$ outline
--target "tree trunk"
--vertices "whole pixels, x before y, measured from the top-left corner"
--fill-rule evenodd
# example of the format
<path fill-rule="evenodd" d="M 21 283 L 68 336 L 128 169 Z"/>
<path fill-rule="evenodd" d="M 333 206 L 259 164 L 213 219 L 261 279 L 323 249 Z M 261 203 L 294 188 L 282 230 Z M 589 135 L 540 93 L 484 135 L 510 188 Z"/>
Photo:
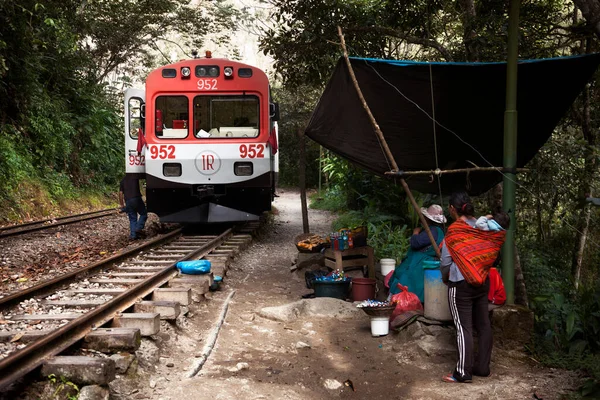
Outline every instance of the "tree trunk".
<path fill-rule="evenodd" d="M 581 274 L 581 270 L 583 262 L 583 257 L 589 228 L 589 224 L 591 213 L 590 207 L 587 204 L 582 211 L 582 215 L 581 216 L 583 228 L 578 234 L 579 238 L 577 245 L 576 253 L 573 268 L 573 276 L 575 288 L 578 289 L 580 284 Z"/>
<path fill-rule="evenodd" d="M 589 206 L 583 201 L 586 197 L 591 196 L 591 183 L 595 179 L 596 159 L 594 152 L 596 145 L 596 134 L 592 128 L 590 114 L 590 90 L 587 86 L 584 91 L 584 101 L 582 113 L 578 115 L 582 130 L 583 136 L 586 141 L 586 147 L 584 153 L 584 175 L 580 181 L 579 194 L 581 207 L 580 214 L 576 228 L 577 228 L 575 247 L 573 252 L 572 271 L 572 276 L 576 290 L 580 284 L 584 252 L 588 233 L 590 217 L 591 212 Z"/>
<path fill-rule="evenodd" d="M 536 181 L 536 216 L 538 232 L 537 233 L 538 241 L 539 245 L 543 243 L 545 239 L 544 235 L 544 231 L 542 215 L 542 206 L 541 185 L 539 177 Z M 538 174 L 541 169 L 541 166 L 539 156 L 536 160 L 536 167 Z"/>
<path fill-rule="evenodd" d="M 462 10 L 461 19 L 463 26 L 463 41 L 465 48 L 467 61 L 479 61 L 480 56 L 479 53 L 479 46 L 477 40 L 478 36 L 475 28 L 476 14 L 475 6 L 473 0 L 460 0 L 459 5 Z"/>
<path fill-rule="evenodd" d="M 298 128 L 297 132 L 299 140 L 299 183 L 301 195 L 302 223 L 303 221 L 303 233 L 310 233 L 309 227 L 308 214 L 307 208 L 306 185 L 306 165 L 305 146 L 305 142 L 304 133 L 302 128 Z"/>
<path fill-rule="evenodd" d="M 528 307 L 528 298 L 527 293 L 523 271 L 520 260 L 518 249 L 515 242 L 515 248 L 514 252 L 515 256 L 514 268 L 515 270 L 515 304 L 522 305 Z"/>
<path fill-rule="evenodd" d="M 573 1 L 578 9 L 581 10 L 583 16 L 586 20 L 588 24 L 592 29 L 596 36 L 600 37 L 600 2 L 597 0 L 573 0 Z"/>

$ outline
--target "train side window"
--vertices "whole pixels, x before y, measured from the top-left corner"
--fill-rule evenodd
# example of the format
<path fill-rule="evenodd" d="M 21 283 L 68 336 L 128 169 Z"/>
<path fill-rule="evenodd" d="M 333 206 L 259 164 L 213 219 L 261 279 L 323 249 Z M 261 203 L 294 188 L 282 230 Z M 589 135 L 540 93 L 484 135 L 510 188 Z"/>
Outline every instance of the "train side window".
<path fill-rule="evenodd" d="M 128 106 L 129 112 L 129 134 L 132 139 L 138 139 L 138 132 L 141 127 L 141 103 L 142 105 L 141 99 L 137 98 L 130 98 Z"/>
<path fill-rule="evenodd" d="M 188 137 L 189 127 L 189 99 L 185 96 L 160 96 L 156 98 L 155 107 L 155 112 L 154 121 L 155 133 L 158 138 L 181 139 Z"/>
<path fill-rule="evenodd" d="M 219 96 L 201 95 L 194 98 L 194 135 L 198 138 L 224 138 L 228 137 L 237 138 L 245 137 L 254 138 L 259 135 L 259 124 L 260 110 L 258 97 L 253 95 L 233 95 Z"/>

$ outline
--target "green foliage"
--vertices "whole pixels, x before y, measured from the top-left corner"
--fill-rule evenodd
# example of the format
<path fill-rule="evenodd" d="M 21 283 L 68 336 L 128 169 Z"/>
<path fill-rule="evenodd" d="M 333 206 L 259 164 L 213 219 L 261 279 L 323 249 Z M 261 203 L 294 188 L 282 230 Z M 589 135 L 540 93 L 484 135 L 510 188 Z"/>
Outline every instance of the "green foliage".
<path fill-rule="evenodd" d="M 368 244 L 374 248 L 375 255 L 376 259 L 391 258 L 398 260 L 402 259 L 408 250 L 409 246 L 409 241 L 410 231 L 408 230 L 406 225 L 401 226 L 395 226 L 389 221 L 383 222 L 369 222 L 368 227 L 369 233 Z"/>
<path fill-rule="evenodd" d="M 300 139 L 298 135 L 299 131 L 303 134 L 318 98 L 318 92 L 305 86 L 299 90 L 290 90 L 286 87 L 275 87 L 272 92 L 274 101 L 278 102 L 280 107 L 279 136 L 279 156 L 280 164 L 279 185 L 284 186 L 298 186 L 299 160 L 299 153 Z M 306 187 L 317 187 L 319 178 L 319 162 L 320 152 L 319 145 L 302 135 L 305 144 L 306 174 Z"/>
<path fill-rule="evenodd" d="M 109 76 L 114 85 L 126 81 L 131 82 L 161 63 L 170 62 L 173 54 L 187 54 L 201 46 L 207 32 L 218 32 L 213 37 L 217 42 L 229 35 L 221 28 L 234 26 L 243 15 L 224 0 L 192 5 L 188 0 L 163 0 L 140 2 L 134 0 L 85 2 L 69 0 L 58 2 L 39 2 L 35 0 L 0 1 L 0 165 L 4 179 L 0 180 L 0 200 L 12 206 L 10 211 L 3 207 L 2 216 L 29 212 L 26 205 L 19 201 L 24 194 L 18 192 L 31 189 L 47 194 L 53 204 L 91 190 L 113 192 L 124 169 L 121 89 L 104 84 Z M 177 34 L 178 44 L 169 40 Z M 166 43 L 175 45 L 177 50 L 167 47 Z M 28 185 L 18 186 L 25 179 Z M 12 210 L 14 204 L 22 210 Z"/>
<path fill-rule="evenodd" d="M 340 214 L 336 220 L 332 223 L 332 229 L 336 231 L 343 228 L 348 229 L 363 226 L 367 227 L 368 233 L 368 245 L 374 248 L 374 252 L 377 259 L 386 258 L 402 259 L 409 247 L 409 243 L 410 231 L 406 225 L 398 225 L 393 222 L 398 216 L 383 214 L 374 209 L 368 209 L 362 211 L 352 210 Z"/>
<path fill-rule="evenodd" d="M 78 386 L 74 383 L 68 380 L 66 377 L 62 376 L 58 377 L 54 374 L 50 374 L 47 378 L 56 388 L 53 394 L 53 398 L 61 398 L 64 396 L 69 400 L 77 400 L 80 390 Z"/>
<path fill-rule="evenodd" d="M 322 85 L 330 75 L 333 67 L 341 55 L 337 25 L 341 26 L 351 56 L 436 61 L 497 61 L 506 59 L 507 26 L 508 20 L 507 3 L 494 0 L 471 2 L 427 1 L 357 0 L 333 0 L 322 2 L 307 0 L 273 0 L 272 18 L 275 22 L 270 29 L 266 29 L 261 42 L 261 48 L 275 59 L 275 67 L 288 85 Z M 560 47 L 571 43 L 557 26 L 564 26 L 571 22 L 573 7 L 571 3 L 556 1 L 526 2 L 521 6 L 519 21 L 520 40 L 519 51 L 522 58 L 539 58 L 557 55 Z M 469 4 L 475 7 L 471 12 Z"/>

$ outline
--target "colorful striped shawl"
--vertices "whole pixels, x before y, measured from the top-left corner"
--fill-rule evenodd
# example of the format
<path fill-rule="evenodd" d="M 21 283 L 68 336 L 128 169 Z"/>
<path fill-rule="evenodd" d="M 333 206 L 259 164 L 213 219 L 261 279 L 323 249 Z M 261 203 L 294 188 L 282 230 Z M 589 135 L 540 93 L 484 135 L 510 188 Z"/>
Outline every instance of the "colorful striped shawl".
<path fill-rule="evenodd" d="M 466 281 L 470 284 L 476 286 L 482 285 L 485 281 L 488 275 L 489 271 L 497 257 L 505 239 L 506 231 L 485 231 L 471 227 L 466 222 L 459 220 L 450 225 L 446 233 L 445 241 L 452 259 L 456 264 Z"/>

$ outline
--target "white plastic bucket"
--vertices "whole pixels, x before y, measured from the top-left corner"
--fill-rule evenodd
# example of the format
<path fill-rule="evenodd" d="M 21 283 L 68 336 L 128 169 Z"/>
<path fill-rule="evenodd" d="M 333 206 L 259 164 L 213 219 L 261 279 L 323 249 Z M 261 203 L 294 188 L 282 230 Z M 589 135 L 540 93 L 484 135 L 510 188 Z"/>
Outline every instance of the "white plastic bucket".
<path fill-rule="evenodd" d="M 381 273 L 384 277 L 388 274 L 395 269 L 396 263 L 396 259 L 385 258 L 380 260 Z"/>
<path fill-rule="evenodd" d="M 371 317 L 371 332 L 373 337 L 384 336 L 389 333 L 389 317 Z"/>

